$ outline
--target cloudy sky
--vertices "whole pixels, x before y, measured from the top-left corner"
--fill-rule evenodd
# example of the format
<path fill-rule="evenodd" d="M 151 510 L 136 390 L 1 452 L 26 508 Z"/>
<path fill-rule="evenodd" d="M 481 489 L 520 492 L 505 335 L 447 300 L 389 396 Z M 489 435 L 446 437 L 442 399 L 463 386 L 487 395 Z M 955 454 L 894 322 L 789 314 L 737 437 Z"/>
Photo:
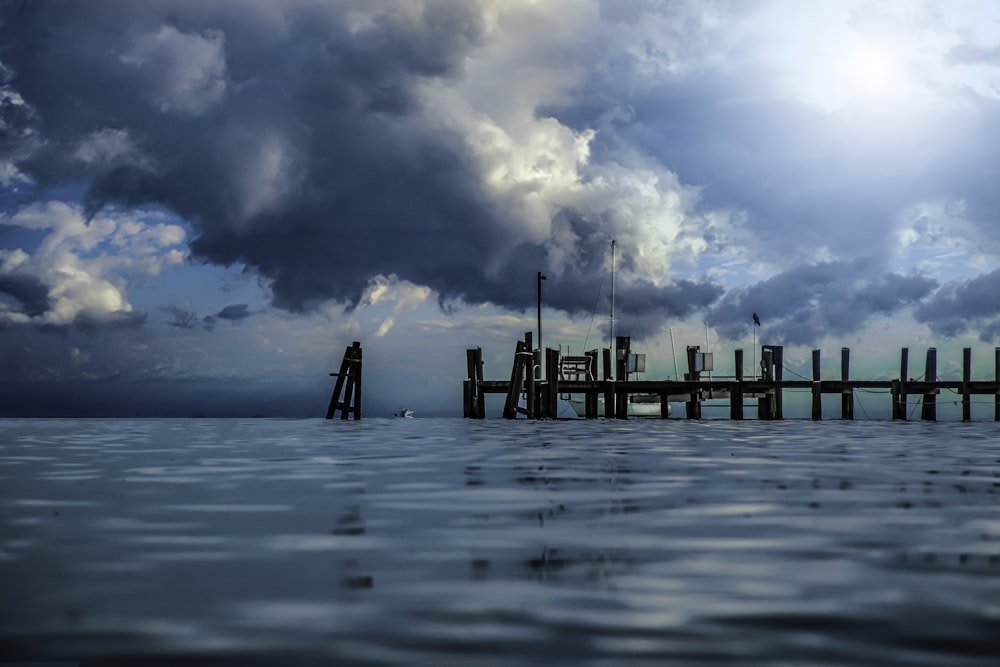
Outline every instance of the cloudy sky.
<path fill-rule="evenodd" d="M 425 414 L 459 414 L 466 347 L 483 346 L 489 378 L 505 377 L 515 340 L 535 325 L 536 271 L 546 272 L 544 343 L 578 352 L 606 342 L 611 238 L 617 240 L 616 328 L 649 354 L 650 377 L 673 376 L 672 344 L 712 346 L 720 372 L 732 372 L 731 349 L 762 342 L 784 344 L 792 368 L 818 346 L 833 365 L 843 344 L 852 347 L 855 375 L 887 378 L 896 374 L 901 345 L 917 359 L 933 344 L 941 352 L 940 375 L 950 375 L 964 346 L 973 346 L 977 377 L 992 377 L 993 348 L 1000 342 L 1000 9 L 996 1 L 598 0 L 262 0 L 4 1 L 0 13 L 0 414 L 323 414 L 344 345 L 360 339 L 366 352 L 365 399 L 371 415 L 406 405 Z"/>

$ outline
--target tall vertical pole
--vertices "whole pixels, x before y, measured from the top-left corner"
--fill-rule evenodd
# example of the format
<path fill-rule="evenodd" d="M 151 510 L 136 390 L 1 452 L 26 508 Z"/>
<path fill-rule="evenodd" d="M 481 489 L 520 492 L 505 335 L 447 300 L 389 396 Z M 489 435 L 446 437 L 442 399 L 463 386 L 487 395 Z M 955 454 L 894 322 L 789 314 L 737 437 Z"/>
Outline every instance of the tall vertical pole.
<path fill-rule="evenodd" d="M 539 270 L 537 273 L 537 323 L 538 349 L 544 351 L 542 340 L 542 281 L 546 280 L 546 276 Z M 539 368 L 539 373 L 541 373 L 541 368 Z"/>
<path fill-rule="evenodd" d="M 616 344 L 615 331 L 615 259 L 616 241 L 612 238 L 611 247 L 612 252 L 611 275 L 611 290 L 610 294 L 611 298 L 610 317 L 610 345 L 611 349 L 615 349 Z M 613 381 L 617 378 L 613 373 L 610 379 Z"/>
<path fill-rule="evenodd" d="M 672 351 L 673 363 L 675 372 L 674 379 L 676 382 L 679 378 L 676 353 L 676 352 L 672 327 L 670 327 L 669 330 Z M 1000 350 L 1000 348 L 997 349 Z"/>

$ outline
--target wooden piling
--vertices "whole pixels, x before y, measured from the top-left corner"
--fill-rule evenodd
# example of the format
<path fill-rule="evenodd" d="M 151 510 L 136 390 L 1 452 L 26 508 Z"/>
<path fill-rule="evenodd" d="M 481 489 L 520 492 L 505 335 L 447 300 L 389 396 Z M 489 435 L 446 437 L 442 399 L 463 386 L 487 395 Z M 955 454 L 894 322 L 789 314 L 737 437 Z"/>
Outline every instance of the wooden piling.
<path fill-rule="evenodd" d="M 773 399 L 775 391 L 771 388 L 763 392 L 758 399 L 758 419 L 765 420 L 769 420 L 774 419 Z M 773 382 L 774 379 L 773 374 L 774 367 L 773 362 L 773 350 L 768 346 L 762 346 L 761 359 L 762 380 L 766 382 Z"/>
<path fill-rule="evenodd" d="M 844 420 L 854 420 L 854 389 L 846 386 L 849 381 L 850 353 L 850 349 L 846 347 L 842 347 L 841 354 L 841 379 L 845 386 L 842 390 L 841 397 L 841 418 Z"/>
<path fill-rule="evenodd" d="M 523 371 L 525 364 L 525 355 L 527 354 L 524 341 L 519 340 L 516 344 L 512 369 L 502 416 L 506 419 L 516 419 L 518 412 L 518 405 L 523 379 Z"/>
<path fill-rule="evenodd" d="M 464 395 L 463 411 L 466 418 L 485 419 L 485 399 L 482 391 L 483 379 L 483 372 L 482 349 L 478 348 L 467 349 L 467 380 L 463 383 Z"/>
<path fill-rule="evenodd" d="M 350 415 L 355 420 L 360 420 L 362 412 L 362 350 L 359 342 L 355 341 L 351 345 L 346 347 L 345 352 L 339 372 L 329 374 L 337 378 L 326 415 L 326 419 L 333 419 L 337 410 L 341 410 L 341 419 L 346 420 Z"/>
<path fill-rule="evenodd" d="M 963 349 L 963 364 L 961 393 L 962 397 L 962 421 L 971 421 L 971 395 L 970 391 L 971 371 L 971 348 L 967 347 Z"/>
<path fill-rule="evenodd" d="M 908 372 L 908 348 L 905 347 L 901 349 L 899 380 L 893 385 L 892 419 L 905 421 L 908 417 L 907 412 L 907 389 L 906 391 Z"/>
<path fill-rule="evenodd" d="M 620 383 L 628 381 L 628 359 L 630 352 L 630 337 L 626 336 L 617 336 L 615 340 L 615 364 L 616 372 L 615 374 L 616 382 Z M 615 416 L 617 419 L 628 420 L 628 414 L 629 396 L 622 388 L 623 384 L 617 384 L 615 388 Z"/>
<path fill-rule="evenodd" d="M 743 420 L 743 349 L 737 349 L 734 354 L 735 358 L 735 380 L 730 391 L 730 418 L 733 420 Z"/>
<path fill-rule="evenodd" d="M 772 353 L 772 363 L 774 364 L 773 379 L 778 386 L 774 391 L 772 401 L 773 419 L 779 420 L 783 420 L 783 392 L 780 385 L 783 381 L 783 346 L 771 345 Z"/>
<path fill-rule="evenodd" d="M 525 406 L 527 419 L 536 419 L 537 400 L 536 391 L 536 374 L 535 370 L 536 366 L 536 357 L 534 349 L 532 346 L 532 332 L 529 331 L 524 333 L 525 352 L 526 350 L 524 377 Z"/>
<path fill-rule="evenodd" d="M 586 392 L 585 397 L 585 416 L 589 419 L 595 419 L 598 415 L 598 391 L 591 389 Z M 585 353 L 589 360 L 588 365 L 587 380 L 593 382 L 598 376 L 598 350 L 594 349 Z"/>
<path fill-rule="evenodd" d="M 1000 347 L 995 347 L 995 373 L 994 377 L 997 384 L 1000 385 Z M 995 414 L 995 421 L 1000 422 L 1000 389 L 999 387 L 994 396 Z"/>
<path fill-rule="evenodd" d="M 821 367 L 821 351 L 817 349 L 812 351 L 812 385 L 811 389 L 812 395 L 811 415 L 813 420 L 822 420 Z"/>
<path fill-rule="evenodd" d="M 605 406 L 605 418 L 612 419 L 616 417 L 615 404 L 614 380 L 612 376 L 612 363 L 611 350 L 608 348 L 603 348 L 603 373 L 605 389 L 604 388 Z"/>
<path fill-rule="evenodd" d="M 544 395 L 545 397 L 545 403 L 544 418 L 554 418 L 558 416 L 559 376 L 558 370 L 560 361 L 560 354 L 558 350 L 554 350 L 550 348 L 546 348 L 546 362 L 545 367 L 546 383 Z"/>
<path fill-rule="evenodd" d="M 700 372 L 696 371 L 697 363 L 697 357 L 700 350 L 700 346 L 687 346 L 687 357 L 688 371 L 685 375 L 685 379 L 696 382 L 700 380 Z M 701 419 L 701 404 L 699 390 L 695 389 L 689 394 L 689 399 L 686 403 L 686 419 Z"/>
<path fill-rule="evenodd" d="M 936 421 L 936 397 L 939 390 L 936 388 L 930 388 L 923 394 L 921 419 L 928 421 Z M 937 381 L 937 361 L 936 348 L 932 347 L 927 350 L 924 383 L 933 383 Z"/>

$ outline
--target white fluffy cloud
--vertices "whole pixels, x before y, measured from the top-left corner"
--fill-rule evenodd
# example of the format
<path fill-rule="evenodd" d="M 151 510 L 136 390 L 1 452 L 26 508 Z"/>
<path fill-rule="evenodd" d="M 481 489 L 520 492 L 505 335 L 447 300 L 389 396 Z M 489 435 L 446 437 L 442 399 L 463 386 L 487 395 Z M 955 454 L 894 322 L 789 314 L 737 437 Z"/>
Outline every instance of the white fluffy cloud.
<path fill-rule="evenodd" d="M 0 250 L 0 323 L 63 326 L 82 323 L 96 325 L 134 320 L 133 308 L 127 297 L 128 279 L 133 276 L 157 274 L 166 267 L 181 263 L 186 255 L 182 249 L 186 234 L 180 226 L 166 222 L 163 214 L 150 211 L 107 211 L 87 221 L 81 207 L 59 202 L 32 204 L 9 216 L 0 216 L 0 226 L 16 227 L 45 233 L 35 249 L 16 248 Z"/>

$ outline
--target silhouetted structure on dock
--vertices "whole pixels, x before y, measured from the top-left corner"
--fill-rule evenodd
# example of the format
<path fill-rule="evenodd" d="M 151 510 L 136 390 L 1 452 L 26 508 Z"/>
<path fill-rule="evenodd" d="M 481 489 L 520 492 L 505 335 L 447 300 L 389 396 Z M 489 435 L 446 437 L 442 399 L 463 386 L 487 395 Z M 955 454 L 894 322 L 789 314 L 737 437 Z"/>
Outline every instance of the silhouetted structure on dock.
<path fill-rule="evenodd" d="M 467 349 L 468 378 L 464 383 L 464 417 L 485 418 L 485 394 L 505 394 L 503 418 L 556 418 L 559 395 L 581 394 L 585 396 L 585 418 L 597 418 L 603 396 L 603 417 L 627 419 L 629 397 L 635 395 L 659 395 L 662 418 L 667 418 L 669 402 L 685 401 L 685 418 L 700 419 L 703 400 L 715 398 L 729 398 L 730 419 L 744 419 L 744 398 L 758 398 L 758 419 L 779 420 L 783 418 L 783 390 L 810 390 L 812 395 L 811 414 L 813 420 L 822 419 L 822 394 L 841 394 L 841 419 L 854 420 L 854 391 L 859 390 L 889 390 L 892 400 L 892 419 L 907 420 L 907 396 L 921 395 L 921 419 L 931 421 L 937 419 L 937 396 L 942 389 L 956 391 L 961 397 L 963 420 L 971 420 L 971 396 L 991 394 L 994 398 L 994 419 L 1000 422 L 1000 347 L 995 348 L 994 381 L 971 381 L 971 348 L 964 348 L 962 380 L 940 380 L 937 376 L 937 349 L 927 349 L 925 372 L 920 380 L 908 379 L 908 348 L 902 348 L 899 379 L 886 380 L 850 380 L 850 348 L 841 348 L 841 376 L 839 380 L 822 379 L 820 370 L 821 350 L 812 350 L 812 379 L 786 380 L 783 376 L 783 346 L 767 345 L 761 347 L 761 376 L 748 379 L 743 376 L 743 349 L 735 349 L 735 377 L 702 379 L 702 372 L 711 370 L 711 355 L 701 353 L 699 346 L 687 346 L 688 371 L 682 380 L 628 380 L 630 353 L 630 338 L 617 336 L 615 354 L 608 348 L 603 349 L 603 379 L 597 379 L 598 349 L 577 357 L 562 357 L 557 350 L 545 349 L 545 378 L 540 376 L 541 350 L 532 349 L 532 332 L 526 332 L 524 340 L 517 341 L 510 380 L 483 380 L 482 349 Z M 560 370 L 571 365 L 576 379 L 567 379 Z"/>

